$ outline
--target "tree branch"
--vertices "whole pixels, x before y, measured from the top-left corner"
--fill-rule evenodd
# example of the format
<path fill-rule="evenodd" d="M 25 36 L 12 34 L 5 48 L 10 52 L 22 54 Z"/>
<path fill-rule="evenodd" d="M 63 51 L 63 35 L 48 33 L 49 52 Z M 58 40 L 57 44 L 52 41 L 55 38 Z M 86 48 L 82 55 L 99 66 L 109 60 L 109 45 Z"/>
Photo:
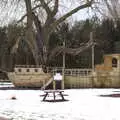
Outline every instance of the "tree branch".
<path fill-rule="evenodd" d="M 94 43 L 89 41 L 90 42 L 86 43 L 82 46 L 78 48 L 73 48 L 75 49 L 71 48 L 66 48 L 64 49 L 65 53 L 75 55 L 73 56 L 77 55 L 86 50 L 94 45 Z"/>
<path fill-rule="evenodd" d="M 56 15 L 56 14 L 58 11 L 58 6 L 59 0 L 55 0 L 55 3 L 54 8 L 52 12 L 52 16 Z"/>
<path fill-rule="evenodd" d="M 114 16 L 114 14 L 112 8 L 111 9 L 110 5 L 107 0 L 105 0 L 106 5 L 111 15 Z"/>
<path fill-rule="evenodd" d="M 62 46 L 57 46 L 57 47 L 52 49 L 52 51 L 51 51 L 49 56 L 49 60 L 51 60 L 53 56 L 57 56 L 59 54 L 63 52 L 64 47 Z"/>
<path fill-rule="evenodd" d="M 47 15 L 51 14 L 51 11 L 48 5 L 45 1 L 46 0 L 40 0 L 41 4 L 42 7 L 46 10 L 47 14 Z"/>
<path fill-rule="evenodd" d="M 20 38 L 21 37 L 18 37 L 11 49 L 11 53 L 15 53 L 17 50 L 19 46 Z"/>
<path fill-rule="evenodd" d="M 84 4 L 79 6 L 67 13 L 63 16 L 57 20 L 51 25 L 53 29 L 56 28 L 57 25 L 62 22 L 73 14 L 80 10 L 91 6 L 94 0 L 90 0 L 92 1 L 88 1 L 88 2 Z"/>
<path fill-rule="evenodd" d="M 86 43 L 82 43 L 79 48 L 65 48 L 62 46 L 58 46 L 52 50 L 52 51 L 49 56 L 49 60 L 51 60 L 53 56 L 56 56 L 63 52 L 67 53 L 68 54 L 75 55 L 73 56 L 77 55 L 86 50 L 96 44 L 94 43 L 90 40 Z"/>
<path fill-rule="evenodd" d="M 18 23 L 24 20 L 25 18 L 28 14 L 26 12 L 26 14 L 22 16 L 20 20 L 17 21 L 17 23 Z M 38 8 L 42 6 L 40 5 L 35 6 L 33 9 L 32 7 L 32 11 L 33 11 Z"/>

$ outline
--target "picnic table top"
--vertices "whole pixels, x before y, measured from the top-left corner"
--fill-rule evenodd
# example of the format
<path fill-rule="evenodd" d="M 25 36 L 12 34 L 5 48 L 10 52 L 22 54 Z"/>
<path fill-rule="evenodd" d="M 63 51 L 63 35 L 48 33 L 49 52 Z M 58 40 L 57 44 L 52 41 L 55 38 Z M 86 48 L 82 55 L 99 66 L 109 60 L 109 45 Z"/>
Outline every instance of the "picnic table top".
<path fill-rule="evenodd" d="M 44 90 L 45 93 L 51 93 L 58 92 L 59 93 L 60 92 L 64 92 L 64 90 Z"/>

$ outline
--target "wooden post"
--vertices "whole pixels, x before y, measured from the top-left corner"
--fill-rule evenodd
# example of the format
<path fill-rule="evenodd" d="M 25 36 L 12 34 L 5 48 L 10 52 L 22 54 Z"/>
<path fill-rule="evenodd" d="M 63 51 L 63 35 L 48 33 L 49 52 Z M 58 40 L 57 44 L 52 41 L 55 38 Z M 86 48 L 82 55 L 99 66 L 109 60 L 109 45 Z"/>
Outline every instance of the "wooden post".
<path fill-rule="evenodd" d="M 90 32 L 90 39 L 93 43 L 92 50 L 92 69 L 94 72 L 94 43 L 93 36 L 93 32 Z"/>
<path fill-rule="evenodd" d="M 64 80 L 65 76 L 64 77 L 65 67 L 65 51 L 63 51 L 63 62 L 62 75 L 63 78 L 62 79 L 61 85 L 62 84 L 61 86 L 63 86 L 60 88 L 64 89 L 65 88 L 64 84 Z M 65 49 L 65 38 L 63 42 L 63 46 Z"/>

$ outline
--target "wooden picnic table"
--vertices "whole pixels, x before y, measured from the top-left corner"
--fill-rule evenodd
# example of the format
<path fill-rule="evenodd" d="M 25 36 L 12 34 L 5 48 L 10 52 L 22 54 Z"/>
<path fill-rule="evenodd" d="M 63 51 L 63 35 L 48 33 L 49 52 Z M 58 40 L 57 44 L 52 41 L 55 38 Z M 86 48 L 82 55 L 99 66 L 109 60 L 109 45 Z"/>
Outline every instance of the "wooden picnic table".
<path fill-rule="evenodd" d="M 50 102 L 54 101 L 52 102 L 59 101 L 65 101 L 64 95 L 63 92 L 65 91 L 61 90 L 44 90 L 45 95 L 44 93 L 43 97 L 44 95 L 43 100 L 44 101 L 52 101 Z M 51 93 L 53 95 L 53 99 L 52 100 L 48 100 L 46 99 Z M 59 99 L 56 99 L 57 94 L 58 95 L 62 98 L 58 100 Z"/>

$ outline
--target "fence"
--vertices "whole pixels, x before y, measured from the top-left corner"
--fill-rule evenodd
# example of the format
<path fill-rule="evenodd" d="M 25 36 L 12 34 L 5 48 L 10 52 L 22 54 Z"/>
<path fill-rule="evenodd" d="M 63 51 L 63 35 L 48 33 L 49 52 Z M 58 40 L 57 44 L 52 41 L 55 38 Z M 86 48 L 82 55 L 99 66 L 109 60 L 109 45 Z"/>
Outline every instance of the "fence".
<path fill-rule="evenodd" d="M 64 77 L 65 88 L 116 88 L 120 87 L 120 71 L 113 71 L 115 70 L 107 71 L 92 71 L 92 69 L 64 69 L 64 71 L 65 79 Z M 53 75 L 57 72 L 60 72 L 62 75 L 63 69 L 61 68 L 54 68 L 52 69 L 51 67 L 51 72 Z"/>
<path fill-rule="evenodd" d="M 48 69 L 48 72 L 52 73 L 54 76 L 54 74 L 59 72 L 60 73 L 62 74 L 64 71 L 64 80 L 65 88 L 81 88 L 92 87 L 91 81 L 92 75 L 91 77 L 92 71 L 92 69 L 64 69 L 61 67 L 57 68 L 52 68 Z"/>

